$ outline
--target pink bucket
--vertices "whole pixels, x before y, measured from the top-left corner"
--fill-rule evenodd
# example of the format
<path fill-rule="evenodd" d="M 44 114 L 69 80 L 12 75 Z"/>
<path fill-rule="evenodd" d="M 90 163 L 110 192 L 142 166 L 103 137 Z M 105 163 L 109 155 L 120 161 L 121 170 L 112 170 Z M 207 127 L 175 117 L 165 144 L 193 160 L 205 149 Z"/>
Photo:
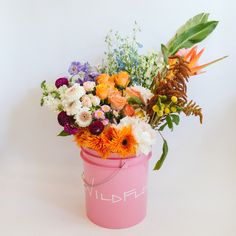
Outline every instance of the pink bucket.
<path fill-rule="evenodd" d="M 85 148 L 81 148 L 81 155 L 84 165 L 83 179 L 85 187 L 86 203 L 86 210 L 88 218 L 94 223 L 105 228 L 126 228 L 137 224 L 144 219 L 146 215 L 147 197 L 147 189 L 148 163 L 151 153 L 147 155 L 140 155 L 135 157 L 121 158 L 115 154 L 104 160 L 93 150 Z"/>

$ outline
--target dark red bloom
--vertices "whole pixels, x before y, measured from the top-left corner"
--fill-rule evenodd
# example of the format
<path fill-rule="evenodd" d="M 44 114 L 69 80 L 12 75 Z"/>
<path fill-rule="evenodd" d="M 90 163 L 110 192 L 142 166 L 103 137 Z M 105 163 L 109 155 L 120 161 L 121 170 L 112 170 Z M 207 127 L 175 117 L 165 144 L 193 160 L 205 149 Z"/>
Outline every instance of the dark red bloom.
<path fill-rule="evenodd" d="M 66 123 L 67 124 L 71 124 L 73 121 L 73 117 L 67 115 L 65 111 L 61 111 L 58 115 L 57 120 L 58 118 L 58 123 L 62 126 L 64 127 Z"/>
<path fill-rule="evenodd" d="M 74 127 L 71 125 L 67 123 L 66 125 L 65 123 L 64 130 L 65 132 L 71 135 L 75 135 L 78 131 L 78 128 Z"/>
<path fill-rule="evenodd" d="M 98 120 L 96 121 L 95 121 L 89 125 L 89 130 L 91 133 L 91 134 L 95 135 L 99 135 L 104 130 L 104 126 L 102 122 Z"/>
<path fill-rule="evenodd" d="M 62 78 L 58 78 L 55 82 L 55 86 L 58 88 L 64 85 L 68 86 L 69 84 L 69 82 L 67 78 L 63 77 Z"/>

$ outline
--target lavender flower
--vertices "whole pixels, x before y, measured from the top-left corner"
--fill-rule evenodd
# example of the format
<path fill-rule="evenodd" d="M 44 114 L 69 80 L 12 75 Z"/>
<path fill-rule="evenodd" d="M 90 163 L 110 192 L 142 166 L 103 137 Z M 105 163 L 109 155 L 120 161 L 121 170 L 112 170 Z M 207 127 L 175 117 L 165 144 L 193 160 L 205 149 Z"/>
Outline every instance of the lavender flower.
<path fill-rule="evenodd" d="M 68 86 L 69 84 L 69 82 L 67 78 L 63 77 L 58 79 L 55 81 L 55 86 L 58 88 L 64 85 Z"/>
<path fill-rule="evenodd" d="M 98 76 L 98 73 L 91 71 L 91 67 L 88 62 L 82 64 L 79 62 L 72 62 L 69 68 L 69 73 L 73 76 L 77 75 L 78 78 L 77 79 L 75 82 L 80 83 L 78 84 L 83 85 L 84 82 L 91 81 L 95 81 L 96 76 Z"/>
<path fill-rule="evenodd" d="M 75 75 L 78 74 L 79 70 L 80 66 L 81 68 L 81 63 L 79 62 L 74 62 L 76 61 L 72 62 L 68 70 L 68 71 L 71 75 Z"/>

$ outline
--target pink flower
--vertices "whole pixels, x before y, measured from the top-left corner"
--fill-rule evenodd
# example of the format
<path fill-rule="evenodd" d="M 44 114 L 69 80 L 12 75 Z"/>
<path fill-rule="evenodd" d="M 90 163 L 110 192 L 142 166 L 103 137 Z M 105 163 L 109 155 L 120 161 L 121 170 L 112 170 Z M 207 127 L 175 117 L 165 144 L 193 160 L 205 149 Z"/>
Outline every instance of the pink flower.
<path fill-rule="evenodd" d="M 104 126 L 108 125 L 109 121 L 108 119 L 105 119 L 100 122 L 102 122 Z"/>
<path fill-rule="evenodd" d="M 105 119 L 105 115 L 103 111 L 99 109 L 100 110 L 96 110 L 94 113 L 94 116 L 96 119 L 103 120 Z"/>
<path fill-rule="evenodd" d="M 102 111 L 105 112 L 105 113 L 110 111 L 111 110 L 110 106 L 106 105 L 102 105 L 104 106 L 101 106 Z"/>
<path fill-rule="evenodd" d="M 86 82 L 85 83 L 84 81 L 83 86 L 86 92 L 90 92 L 94 90 L 95 86 L 95 82 L 89 81 Z"/>

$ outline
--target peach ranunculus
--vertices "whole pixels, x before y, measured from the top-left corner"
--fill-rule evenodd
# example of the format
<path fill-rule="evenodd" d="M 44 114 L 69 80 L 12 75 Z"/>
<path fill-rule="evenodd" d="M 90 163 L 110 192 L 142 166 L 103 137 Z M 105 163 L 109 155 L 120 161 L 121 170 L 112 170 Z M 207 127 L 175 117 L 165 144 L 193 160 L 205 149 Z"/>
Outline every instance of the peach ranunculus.
<path fill-rule="evenodd" d="M 121 96 L 118 92 L 113 92 L 112 94 L 112 91 L 109 95 L 108 99 L 111 105 L 112 109 L 117 110 L 122 110 L 127 103 L 127 102 L 126 98 Z"/>
<path fill-rule="evenodd" d="M 130 81 L 129 76 L 130 75 L 126 72 L 122 71 L 118 73 L 114 78 L 115 84 L 124 88 L 126 88 L 128 85 Z"/>
<path fill-rule="evenodd" d="M 96 95 L 102 100 L 106 99 L 107 98 L 109 93 L 109 89 L 110 89 L 108 85 L 104 83 L 102 83 L 96 86 Z"/>
<path fill-rule="evenodd" d="M 137 90 L 133 87 L 127 87 L 126 90 L 126 95 L 129 97 L 136 97 L 140 99 L 142 101 L 143 101 L 142 96 L 140 92 L 140 91 Z"/>
<path fill-rule="evenodd" d="M 124 108 L 124 114 L 127 116 L 133 116 L 135 114 L 135 110 L 134 109 L 131 105 L 127 104 L 126 104 Z"/>

